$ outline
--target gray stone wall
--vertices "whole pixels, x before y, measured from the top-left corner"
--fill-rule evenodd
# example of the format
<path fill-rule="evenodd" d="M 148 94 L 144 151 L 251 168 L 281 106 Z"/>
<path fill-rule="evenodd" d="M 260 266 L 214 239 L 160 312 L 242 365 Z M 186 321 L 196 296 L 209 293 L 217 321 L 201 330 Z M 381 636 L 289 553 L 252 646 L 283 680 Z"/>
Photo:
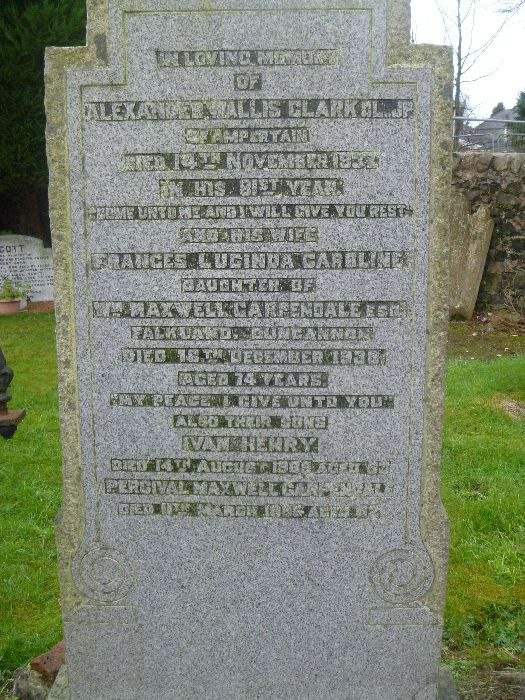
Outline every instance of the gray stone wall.
<path fill-rule="evenodd" d="M 494 223 L 494 227 L 477 299 L 476 309 L 504 308 L 525 313 L 525 153 L 503 154 L 480 152 L 475 153 L 454 154 L 453 167 L 453 197 L 464 196 L 470 203 L 470 216 L 481 210 L 487 210 Z M 454 239 L 461 235 L 461 223 L 452 215 L 451 237 L 454 252 Z"/>

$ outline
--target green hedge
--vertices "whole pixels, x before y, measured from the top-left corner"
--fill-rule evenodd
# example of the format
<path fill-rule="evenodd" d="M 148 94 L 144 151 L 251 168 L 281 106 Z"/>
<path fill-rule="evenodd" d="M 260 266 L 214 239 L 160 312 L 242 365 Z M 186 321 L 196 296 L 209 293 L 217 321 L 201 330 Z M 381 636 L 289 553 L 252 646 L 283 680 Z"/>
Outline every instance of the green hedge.
<path fill-rule="evenodd" d="M 84 45 L 85 41 L 85 0 L 0 0 L 0 193 L 15 192 L 22 188 L 46 187 L 47 183 L 47 169 L 45 149 L 44 80 L 44 51 L 46 46 Z"/>

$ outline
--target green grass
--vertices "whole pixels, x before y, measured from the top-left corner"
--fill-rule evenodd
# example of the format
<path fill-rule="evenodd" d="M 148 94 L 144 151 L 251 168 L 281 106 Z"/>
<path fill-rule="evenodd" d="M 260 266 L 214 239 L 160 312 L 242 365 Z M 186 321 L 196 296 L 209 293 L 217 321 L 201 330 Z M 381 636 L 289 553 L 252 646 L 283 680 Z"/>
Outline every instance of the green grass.
<path fill-rule="evenodd" d="M 521 665 L 525 660 L 525 419 L 507 414 L 505 399 L 511 409 L 525 400 L 525 356 L 509 358 L 499 358 L 490 362 L 448 361 L 447 391 L 442 474 L 443 499 L 451 521 L 452 534 L 445 632 L 446 657 L 450 659 L 461 659 L 474 665 Z"/>
<path fill-rule="evenodd" d="M 10 441 L 0 440 L 0 604 L 0 669 L 8 672 L 57 642 L 61 637 L 54 538 L 54 519 L 60 504 L 60 469 L 56 382 L 56 367 L 53 314 L 23 313 L 16 316 L 0 318 L 0 346 L 16 375 L 10 388 L 12 408 L 25 408 L 28 414 Z"/>
<path fill-rule="evenodd" d="M 453 360 L 448 363 L 446 416 L 443 459 L 443 498 L 451 519 L 452 539 L 445 631 L 445 658 L 458 672 L 482 666 L 520 666 L 525 660 L 521 631 L 525 628 L 524 542 L 525 538 L 525 420 L 505 413 L 525 400 L 525 356 L 498 358 L 489 362 Z M 7 673 L 57 642 L 61 636 L 54 544 L 53 521 L 60 502 L 60 471 L 53 314 L 24 313 L 0 320 L 0 345 L 15 373 L 12 407 L 26 407 L 27 417 L 12 440 L 0 442 L 1 485 L 0 528 L 0 669 Z"/>

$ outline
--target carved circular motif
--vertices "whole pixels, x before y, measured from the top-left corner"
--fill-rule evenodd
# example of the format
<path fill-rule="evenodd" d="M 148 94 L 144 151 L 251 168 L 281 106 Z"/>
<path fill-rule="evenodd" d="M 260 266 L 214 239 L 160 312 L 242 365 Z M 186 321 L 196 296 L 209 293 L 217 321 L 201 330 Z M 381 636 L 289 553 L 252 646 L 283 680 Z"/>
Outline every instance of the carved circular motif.
<path fill-rule="evenodd" d="M 114 602 L 126 597 L 133 583 L 133 575 L 130 565 L 125 560 L 122 554 L 113 548 L 102 546 L 96 546 L 81 556 L 77 569 L 78 575 L 77 585 L 89 598 L 102 602 Z"/>
<path fill-rule="evenodd" d="M 378 596 L 389 603 L 410 603 L 419 599 L 430 589 L 434 577 L 432 565 L 426 553 L 405 549 L 400 549 L 387 552 L 377 559 L 370 572 L 370 580 Z"/>

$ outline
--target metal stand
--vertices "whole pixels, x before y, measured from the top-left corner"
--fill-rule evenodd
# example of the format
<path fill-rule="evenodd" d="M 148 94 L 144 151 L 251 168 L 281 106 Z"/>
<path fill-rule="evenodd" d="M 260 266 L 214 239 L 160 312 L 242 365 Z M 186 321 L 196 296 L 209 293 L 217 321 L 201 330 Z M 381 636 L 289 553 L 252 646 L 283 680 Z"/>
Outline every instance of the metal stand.
<path fill-rule="evenodd" d="M 8 439 L 12 438 L 16 431 L 18 424 L 22 421 L 26 414 L 24 409 L 9 410 L 7 404 L 11 399 L 11 395 L 7 393 L 7 389 L 11 382 L 13 377 L 13 373 L 12 368 L 8 367 L 4 356 L 0 349 L 0 434 L 3 438 Z"/>

